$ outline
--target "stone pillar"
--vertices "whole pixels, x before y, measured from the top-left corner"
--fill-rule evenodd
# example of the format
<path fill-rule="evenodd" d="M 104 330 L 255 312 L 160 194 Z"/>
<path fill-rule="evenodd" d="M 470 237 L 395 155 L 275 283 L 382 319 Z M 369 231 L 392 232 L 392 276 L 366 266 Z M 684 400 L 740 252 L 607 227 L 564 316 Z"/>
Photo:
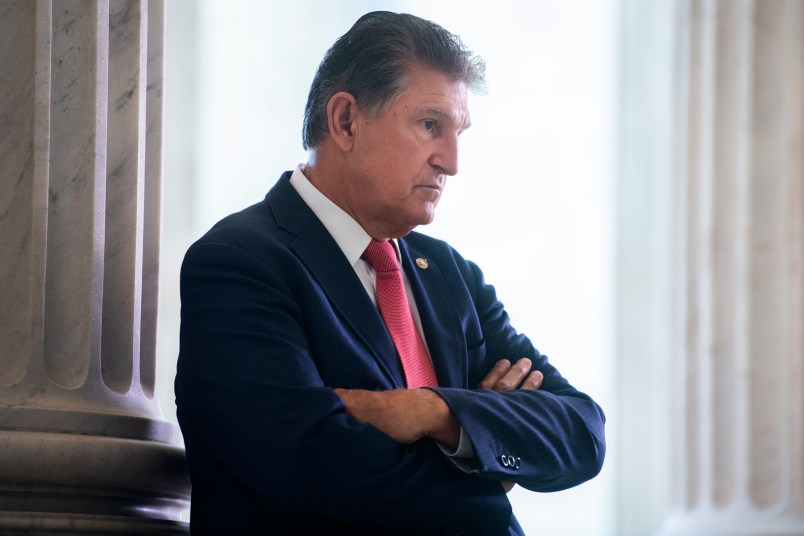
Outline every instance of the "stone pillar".
<path fill-rule="evenodd" d="M 679 318 L 674 366 L 677 385 L 674 402 L 674 513 L 665 526 L 665 535 L 763 535 L 804 535 L 804 256 L 804 2 L 797 0 L 684 0 L 678 3 L 677 124 L 678 247 L 677 252 Z"/>
<path fill-rule="evenodd" d="M 178 429 L 163 421 L 154 395 L 156 303 L 159 246 L 164 0 L 0 0 L 0 530 L 2 534 L 88 533 L 109 534 L 186 534 L 178 515 L 189 507 L 189 486 Z"/>

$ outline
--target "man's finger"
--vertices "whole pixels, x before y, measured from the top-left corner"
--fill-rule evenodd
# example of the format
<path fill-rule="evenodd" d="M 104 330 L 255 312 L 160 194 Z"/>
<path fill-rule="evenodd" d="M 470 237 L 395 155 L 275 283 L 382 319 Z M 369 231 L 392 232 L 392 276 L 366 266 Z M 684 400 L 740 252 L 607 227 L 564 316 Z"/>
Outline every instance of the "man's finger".
<path fill-rule="evenodd" d="M 543 374 L 539 371 L 534 371 L 529 374 L 520 387 L 520 389 L 529 390 L 536 390 L 540 388 L 542 384 L 543 380 Z"/>
<path fill-rule="evenodd" d="M 529 358 L 521 358 L 513 365 L 509 369 L 494 385 L 493 389 L 497 391 L 502 392 L 515 389 L 521 384 L 523 380 L 530 371 L 532 364 Z"/>
<path fill-rule="evenodd" d="M 499 360 L 492 369 L 480 383 L 476 386 L 480 389 L 494 389 L 495 384 L 511 369 L 511 362 L 507 359 Z"/>

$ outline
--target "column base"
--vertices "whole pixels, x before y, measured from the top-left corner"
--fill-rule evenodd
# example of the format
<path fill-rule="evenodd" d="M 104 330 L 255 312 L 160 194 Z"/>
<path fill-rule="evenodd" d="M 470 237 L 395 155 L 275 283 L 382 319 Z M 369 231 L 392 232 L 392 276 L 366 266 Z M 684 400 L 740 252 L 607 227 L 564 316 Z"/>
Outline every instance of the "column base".
<path fill-rule="evenodd" d="M 189 532 L 188 524 L 178 521 L 151 519 L 139 519 L 127 517 L 89 515 L 13 512 L 0 512 L 0 534 L 14 536 L 18 535 L 37 536 L 60 534 L 137 535 L 166 535 L 187 536 Z"/>
<path fill-rule="evenodd" d="M 180 521 L 181 514 L 189 508 L 190 485 L 183 448 L 176 444 L 175 426 L 161 421 L 138 417 L 100 413 L 19 408 L 1 408 L 0 413 L 0 534 L 187 534 L 187 525 Z"/>

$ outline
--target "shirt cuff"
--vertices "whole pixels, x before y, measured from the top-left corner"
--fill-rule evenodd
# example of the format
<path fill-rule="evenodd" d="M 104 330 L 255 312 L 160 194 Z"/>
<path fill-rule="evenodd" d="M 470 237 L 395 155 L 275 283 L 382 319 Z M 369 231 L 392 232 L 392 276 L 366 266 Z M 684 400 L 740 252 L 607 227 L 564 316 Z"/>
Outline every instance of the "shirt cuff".
<path fill-rule="evenodd" d="M 460 437 L 458 446 L 454 451 L 437 442 L 436 443 L 441 451 L 447 456 L 453 458 L 469 459 L 472 460 L 475 458 L 472 443 L 462 426 L 460 429 Z"/>

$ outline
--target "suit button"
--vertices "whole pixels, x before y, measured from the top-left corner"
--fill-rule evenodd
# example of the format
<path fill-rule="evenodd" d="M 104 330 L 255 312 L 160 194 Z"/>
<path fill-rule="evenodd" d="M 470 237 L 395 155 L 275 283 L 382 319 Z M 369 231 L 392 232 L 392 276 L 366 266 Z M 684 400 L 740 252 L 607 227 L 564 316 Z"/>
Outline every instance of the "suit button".
<path fill-rule="evenodd" d="M 510 466 L 509 465 L 508 457 L 505 455 L 501 455 L 500 457 L 502 464 L 506 467 Z"/>
<path fill-rule="evenodd" d="M 517 457 L 515 461 L 515 468 L 518 469 L 520 468 L 521 464 L 521 458 Z"/>
<path fill-rule="evenodd" d="M 516 463 L 516 459 L 513 456 L 509 455 L 507 459 L 507 466 L 510 467 L 514 468 Z"/>

